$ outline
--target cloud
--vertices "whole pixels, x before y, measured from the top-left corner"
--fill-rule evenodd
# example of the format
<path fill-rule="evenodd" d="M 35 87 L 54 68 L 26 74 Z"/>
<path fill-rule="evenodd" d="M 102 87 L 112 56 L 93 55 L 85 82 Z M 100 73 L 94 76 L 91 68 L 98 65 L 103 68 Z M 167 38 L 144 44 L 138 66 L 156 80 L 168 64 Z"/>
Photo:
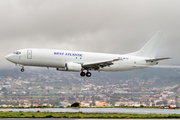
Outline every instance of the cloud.
<path fill-rule="evenodd" d="M 180 1 L 174 0 L 159 0 L 155 1 L 149 0 L 138 0 L 134 1 L 130 0 L 97 0 L 75 0 L 38 0 L 34 1 L 22 0 L 14 0 L 0 1 L 0 2 L 0 43 L 1 41 L 0 47 L 1 53 L 0 58 L 2 62 L 0 64 L 1 68 L 13 66 L 12 64 L 5 60 L 4 56 L 18 49 L 34 47 L 32 48 L 40 48 L 63 49 L 83 51 L 103 52 L 110 53 L 126 53 L 135 51 L 141 48 L 156 31 L 160 30 L 164 32 L 160 49 L 158 56 L 164 57 L 169 56 L 174 58 L 172 60 L 164 61 L 165 64 L 179 64 L 179 41 L 180 37 L 179 33 L 180 29 L 180 9 L 179 7 Z"/>

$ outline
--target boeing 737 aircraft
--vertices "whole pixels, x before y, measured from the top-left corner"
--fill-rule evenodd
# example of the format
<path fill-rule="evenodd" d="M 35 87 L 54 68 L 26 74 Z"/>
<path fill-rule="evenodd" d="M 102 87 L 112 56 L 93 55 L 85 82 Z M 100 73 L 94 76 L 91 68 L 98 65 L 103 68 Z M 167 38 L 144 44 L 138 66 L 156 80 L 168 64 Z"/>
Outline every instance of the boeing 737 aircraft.
<path fill-rule="evenodd" d="M 6 59 L 11 62 L 18 66 L 22 67 L 21 71 L 24 72 L 24 66 L 35 66 L 51 68 L 55 68 L 59 71 L 68 71 L 79 72 L 82 77 L 86 76 L 88 77 L 92 76 L 90 71 L 107 71 L 111 72 L 116 71 L 125 71 L 138 69 L 147 68 L 148 66 L 152 66 L 158 64 L 158 61 L 162 60 L 169 59 L 169 57 L 163 58 L 155 58 L 159 45 L 162 34 L 162 32 L 161 31 L 157 31 L 143 47 L 138 51 L 132 53 L 124 54 L 117 54 L 95 53 L 91 52 L 71 51 L 64 50 L 46 49 L 39 49 L 31 48 L 18 50 L 6 56 Z M 87 71 L 86 73 L 83 71 Z"/>

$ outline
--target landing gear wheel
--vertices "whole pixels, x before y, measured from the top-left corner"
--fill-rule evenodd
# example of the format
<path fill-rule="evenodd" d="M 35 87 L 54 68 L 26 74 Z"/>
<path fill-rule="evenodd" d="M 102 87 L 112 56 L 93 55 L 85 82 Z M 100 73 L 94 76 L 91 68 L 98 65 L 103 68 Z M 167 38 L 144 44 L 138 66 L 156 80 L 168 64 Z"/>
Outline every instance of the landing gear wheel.
<path fill-rule="evenodd" d="M 83 78 L 85 76 L 85 72 L 81 72 L 80 74 Z"/>
<path fill-rule="evenodd" d="M 21 70 L 21 72 L 24 72 L 25 71 L 23 67 Z"/>
<path fill-rule="evenodd" d="M 92 76 L 91 75 L 91 72 L 87 72 L 86 75 L 88 77 Z"/>

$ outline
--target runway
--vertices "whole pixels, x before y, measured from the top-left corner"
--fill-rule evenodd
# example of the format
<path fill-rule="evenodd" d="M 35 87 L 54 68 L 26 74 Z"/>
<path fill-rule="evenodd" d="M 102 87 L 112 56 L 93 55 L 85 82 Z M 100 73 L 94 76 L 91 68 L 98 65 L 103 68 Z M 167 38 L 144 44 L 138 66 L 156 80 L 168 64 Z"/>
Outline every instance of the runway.
<path fill-rule="evenodd" d="M 142 108 L 144 109 L 138 108 L 31 108 L 27 109 L 0 109 L 0 111 L 4 110 L 8 112 L 10 111 L 13 112 L 21 112 L 19 111 L 28 112 L 38 112 L 36 111 L 45 112 L 74 112 L 91 113 L 129 113 L 144 114 L 148 114 L 152 113 L 159 114 L 180 114 L 180 109 L 150 109 Z"/>

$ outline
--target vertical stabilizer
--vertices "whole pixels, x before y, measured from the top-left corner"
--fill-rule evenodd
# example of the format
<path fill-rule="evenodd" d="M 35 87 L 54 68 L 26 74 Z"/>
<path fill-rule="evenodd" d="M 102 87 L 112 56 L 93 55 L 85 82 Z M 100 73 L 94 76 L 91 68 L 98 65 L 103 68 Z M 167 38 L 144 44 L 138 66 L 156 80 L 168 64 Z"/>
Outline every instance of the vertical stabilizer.
<path fill-rule="evenodd" d="M 157 52 L 159 47 L 161 36 L 162 38 L 162 33 L 164 32 L 160 31 L 157 31 L 150 39 L 140 50 L 132 53 L 129 53 L 129 55 L 140 56 L 142 57 L 155 58 Z"/>

